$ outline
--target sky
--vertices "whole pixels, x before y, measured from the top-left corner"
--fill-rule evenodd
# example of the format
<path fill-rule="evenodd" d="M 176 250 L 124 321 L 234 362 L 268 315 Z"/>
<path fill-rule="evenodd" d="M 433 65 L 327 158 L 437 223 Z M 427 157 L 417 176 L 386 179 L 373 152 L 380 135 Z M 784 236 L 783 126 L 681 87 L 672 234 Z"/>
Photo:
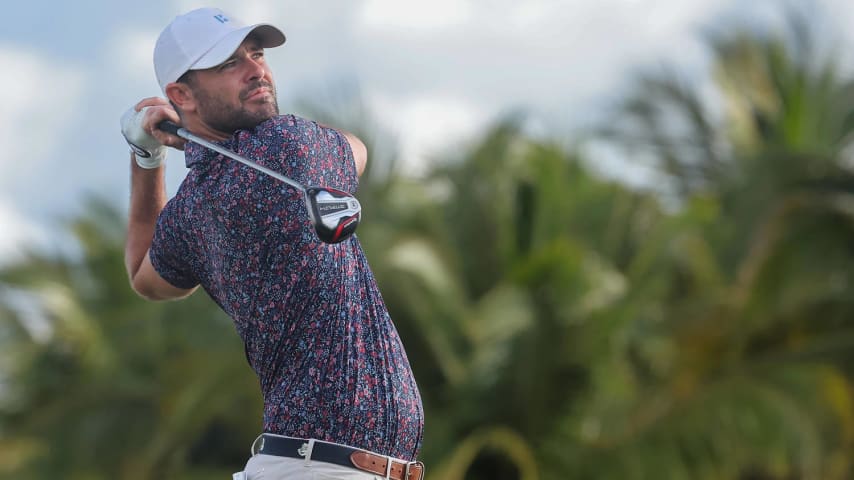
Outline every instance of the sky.
<path fill-rule="evenodd" d="M 622 93 L 637 70 L 667 63 L 702 83 L 709 60 L 702 37 L 703 29 L 772 24 L 783 0 L 434 0 L 425 3 L 400 0 L 227 0 L 202 2 L 193 0 L 81 0 L 63 2 L 32 0 L 6 3 L 0 41 L 0 169 L 0 264 L 14 262 L 27 247 L 64 251 L 61 222 L 83 211 L 85 195 L 98 195 L 126 208 L 129 191 L 128 149 L 120 133 L 119 118 L 124 111 L 144 97 L 161 95 L 152 69 L 152 49 L 159 32 L 175 16 L 201 6 L 215 6 L 248 23 L 267 22 L 278 26 L 289 38 L 284 46 L 267 51 L 283 112 L 296 112 L 304 101 L 334 111 L 342 107 L 341 97 L 358 97 L 376 124 L 390 134 L 386 148 L 399 151 L 404 172 L 418 176 L 442 153 L 460 147 L 502 116 L 524 111 L 531 129 L 553 138 L 568 137 L 591 123 Z M 832 19 L 845 50 L 854 50 L 854 36 L 843 27 L 854 24 L 854 4 L 848 0 L 802 0 L 825 18 Z M 182 152 L 170 151 L 167 162 L 168 191 L 173 194 L 185 173 Z"/>

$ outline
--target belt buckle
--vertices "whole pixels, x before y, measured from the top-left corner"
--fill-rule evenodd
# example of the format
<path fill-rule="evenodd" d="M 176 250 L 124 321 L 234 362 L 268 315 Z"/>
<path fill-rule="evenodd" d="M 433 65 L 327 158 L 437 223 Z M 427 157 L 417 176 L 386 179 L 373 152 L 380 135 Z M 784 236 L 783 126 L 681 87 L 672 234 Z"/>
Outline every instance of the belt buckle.
<path fill-rule="evenodd" d="M 423 480 L 424 476 L 424 466 L 423 462 L 416 461 L 414 462 L 408 462 L 407 461 L 403 480 L 410 480 L 410 475 L 411 471 L 410 470 L 411 466 L 415 465 L 421 467 L 421 473 L 418 479 L 411 479 L 414 480 Z"/>
<path fill-rule="evenodd" d="M 263 432 L 255 439 L 250 447 L 250 452 L 251 456 L 255 455 L 262 452 L 264 448 L 265 438 Z M 258 447 L 256 450 L 256 446 Z"/>

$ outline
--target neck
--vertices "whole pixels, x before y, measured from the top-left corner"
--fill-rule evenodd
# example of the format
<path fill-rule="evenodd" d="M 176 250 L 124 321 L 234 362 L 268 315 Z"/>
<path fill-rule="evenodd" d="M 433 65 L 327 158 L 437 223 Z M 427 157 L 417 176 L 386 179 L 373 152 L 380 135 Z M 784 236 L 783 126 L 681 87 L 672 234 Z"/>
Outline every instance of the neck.
<path fill-rule="evenodd" d="M 212 127 L 195 116 L 187 116 L 187 118 L 182 119 L 184 128 L 196 135 L 210 141 L 221 141 L 231 139 L 233 132 L 223 132 Z"/>

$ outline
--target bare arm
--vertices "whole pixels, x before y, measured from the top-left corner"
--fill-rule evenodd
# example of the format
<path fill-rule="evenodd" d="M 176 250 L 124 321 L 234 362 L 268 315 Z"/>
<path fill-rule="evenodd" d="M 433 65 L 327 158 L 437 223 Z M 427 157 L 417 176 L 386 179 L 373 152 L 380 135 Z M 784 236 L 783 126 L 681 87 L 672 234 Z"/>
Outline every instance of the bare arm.
<path fill-rule="evenodd" d="M 350 144 L 353 154 L 358 176 L 361 176 L 366 166 L 368 154 L 367 149 L 363 142 L 357 137 L 351 133 L 342 130 L 338 130 L 343 134 Z"/>
<path fill-rule="evenodd" d="M 132 288 L 140 295 L 151 300 L 161 300 L 182 298 L 191 294 L 196 288 L 181 289 L 172 285 L 160 276 L 152 265 L 148 254 L 152 242 L 157 218 L 167 202 L 165 184 L 165 166 L 149 169 L 144 169 L 138 166 L 132 152 L 131 157 L 131 193 L 125 256 L 125 262 Z M 158 105 L 163 108 L 149 110 L 143 125 L 151 133 L 150 127 L 167 118 L 175 122 L 178 118 L 174 111 L 164 105 L 162 99 L 147 99 L 137 104 L 136 109 Z M 174 140 L 161 133 L 157 139 L 168 145 Z"/>

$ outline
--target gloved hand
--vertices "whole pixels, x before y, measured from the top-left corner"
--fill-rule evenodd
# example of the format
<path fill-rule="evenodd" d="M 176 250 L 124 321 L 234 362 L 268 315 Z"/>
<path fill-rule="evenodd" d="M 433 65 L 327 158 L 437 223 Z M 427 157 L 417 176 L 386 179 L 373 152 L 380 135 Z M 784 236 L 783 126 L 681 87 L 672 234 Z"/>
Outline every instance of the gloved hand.
<path fill-rule="evenodd" d="M 167 151 L 167 147 L 162 144 L 143 129 L 142 125 L 146 110 L 151 107 L 144 107 L 138 113 L 132 106 L 128 111 L 123 114 L 121 118 L 121 129 L 122 133 L 135 155 L 136 162 L 141 168 L 148 169 L 153 169 L 159 167 L 165 159 Z"/>

